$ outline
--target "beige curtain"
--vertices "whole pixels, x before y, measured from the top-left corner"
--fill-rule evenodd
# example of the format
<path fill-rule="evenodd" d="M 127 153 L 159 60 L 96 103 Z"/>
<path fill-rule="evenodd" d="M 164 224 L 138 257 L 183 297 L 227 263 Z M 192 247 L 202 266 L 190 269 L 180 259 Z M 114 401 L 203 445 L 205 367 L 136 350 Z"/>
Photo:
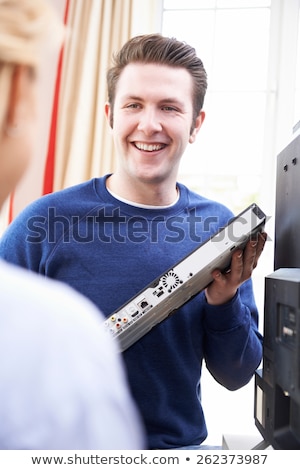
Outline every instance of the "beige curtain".
<path fill-rule="evenodd" d="M 115 166 L 115 158 L 111 135 L 104 114 L 104 106 L 106 99 L 106 72 L 111 60 L 112 53 L 116 51 L 133 35 L 159 31 L 161 16 L 161 0 L 70 0 L 68 20 L 69 34 L 64 53 L 61 83 L 55 156 L 54 191 L 82 182 L 96 176 L 100 176 L 113 171 Z"/>

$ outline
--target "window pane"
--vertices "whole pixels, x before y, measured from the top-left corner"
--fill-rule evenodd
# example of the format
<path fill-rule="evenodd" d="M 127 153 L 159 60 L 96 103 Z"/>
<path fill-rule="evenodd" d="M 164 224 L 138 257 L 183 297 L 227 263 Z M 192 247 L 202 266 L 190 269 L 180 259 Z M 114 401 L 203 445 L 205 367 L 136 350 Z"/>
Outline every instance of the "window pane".
<path fill-rule="evenodd" d="M 265 7 L 269 7 L 271 4 L 271 0 L 242 0 L 244 1 L 238 0 L 217 0 L 217 7 L 220 8 L 242 8 Z"/>
<path fill-rule="evenodd" d="M 266 7 L 270 6 L 272 0 L 164 0 L 164 8 L 172 10 L 173 9 L 185 10 L 190 9 L 197 9 L 216 8 L 214 7 L 223 8 L 245 8 Z"/>
<path fill-rule="evenodd" d="M 163 34 L 167 36 L 174 36 L 179 40 L 185 41 L 196 49 L 197 53 L 202 60 L 207 73 L 210 75 L 211 71 L 213 55 L 213 49 L 215 26 L 215 13 L 212 11 L 195 11 L 191 12 L 183 11 L 169 11 L 164 13 L 163 18 Z"/>
<path fill-rule="evenodd" d="M 179 9 L 181 10 L 205 8 L 214 8 L 216 5 L 216 0 L 164 0 L 164 8 L 167 9 Z"/>
<path fill-rule="evenodd" d="M 213 73 L 213 83 L 210 84 L 214 89 L 241 90 L 265 89 L 267 76 L 268 54 L 269 20 L 269 9 L 256 9 L 254 10 L 222 10 L 217 12 L 216 17 L 216 31 L 214 55 L 215 57 Z"/>
<path fill-rule="evenodd" d="M 181 11 L 165 11 L 163 17 L 163 34 L 167 36 L 173 36 L 190 44 L 196 48 L 198 54 L 203 61 L 209 78 L 209 89 L 242 90 L 262 90 L 266 87 L 269 22 L 269 9 L 256 9 L 254 10 L 218 10 L 217 13 L 213 10 Z"/>

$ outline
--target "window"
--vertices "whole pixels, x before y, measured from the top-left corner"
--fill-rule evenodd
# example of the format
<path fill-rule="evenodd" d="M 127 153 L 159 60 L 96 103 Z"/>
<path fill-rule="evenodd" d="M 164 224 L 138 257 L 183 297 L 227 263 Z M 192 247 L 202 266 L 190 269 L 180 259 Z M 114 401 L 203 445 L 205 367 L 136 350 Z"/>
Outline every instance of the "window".
<path fill-rule="evenodd" d="M 180 180 L 202 194 L 224 202 L 236 213 L 254 201 L 262 204 L 270 216 L 274 205 L 274 186 L 276 166 L 276 156 L 290 138 L 293 127 L 300 118 L 300 90 L 296 89 L 297 57 L 297 36 L 299 25 L 299 0 L 284 1 L 280 0 L 230 0 L 164 0 L 162 28 L 163 34 L 176 37 L 193 45 L 202 59 L 208 74 L 208 90 L 204 106 L 206 119 L 195 143 L 188 148 L 180 169 Z M 298 59 L 298 76 L 300 67 Z"/>

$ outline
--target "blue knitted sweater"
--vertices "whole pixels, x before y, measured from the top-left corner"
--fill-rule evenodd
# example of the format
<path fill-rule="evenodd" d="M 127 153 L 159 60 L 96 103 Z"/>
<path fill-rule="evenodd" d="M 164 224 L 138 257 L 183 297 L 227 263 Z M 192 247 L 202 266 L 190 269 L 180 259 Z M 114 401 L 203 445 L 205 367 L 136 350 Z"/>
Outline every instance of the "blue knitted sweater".
<path fill-rule="evenodd" d="M 180 198 L 173 206 L 166 208 L 141 208 L 117 200 L 107 191 L 104 176 L 43 197 L 32 203 L 16 218 L 3 235 L 0 245 L 0 256 L 8 261 L 44 275 L 65 282 L 89 298 L 108 316 L 147 285 L 206 240 L 232 217 L 232 213 L 221 204 L 195 194 L 179 183 Z M 131 391 L 138 405 L 146 427 L 149 449 L 162 449 L 201 444 L 208 435 L 201 403 L 200 379 L 203 360 L 216 380 L 231 391 L 237 389 L 249 382 L 262 357 L 262 338 L 258 330 L 258 314 L 254 299 L 251 279 L 240 287 L 235 297 L 228 303 L 221 306 L 208 305 L 203 291 L 192 299 L 165 321 L 155 327 L 141 339 L 123 353 Z"/>

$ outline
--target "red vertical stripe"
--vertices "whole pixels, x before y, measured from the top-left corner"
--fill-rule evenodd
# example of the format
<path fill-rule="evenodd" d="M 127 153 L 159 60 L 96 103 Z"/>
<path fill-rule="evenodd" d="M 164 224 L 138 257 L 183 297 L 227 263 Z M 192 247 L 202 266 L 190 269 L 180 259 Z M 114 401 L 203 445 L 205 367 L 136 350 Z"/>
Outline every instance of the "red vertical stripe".
<path fill-rule="evenodd" d="M 64 48 L 62 47 L 59 58 L 56 79 L 54 96 L 52 113 L 50 130 L 49 137 L 48 149 L 45 166 L 44 177 L 43 190 L 43 194 L 51 193 L 53 190 L 54 179 L 55 157 L 56 138 L 57 120 L 59 100 L 59 93 L 60 89 L 61 77 L 63 54 Z M 68 12 L 69 8 L 69 0 L 66 1 L 64 20 L 65 25 L 67 21 Z"/>
<path fill-rule="evenodd" d="M 11 222 L 13 219 L 13 214 L 14 198 L 14 192 L 12 192 L 10 196 L 9 202 L 8 219 L 8 223 L 12 223 Z"/>

